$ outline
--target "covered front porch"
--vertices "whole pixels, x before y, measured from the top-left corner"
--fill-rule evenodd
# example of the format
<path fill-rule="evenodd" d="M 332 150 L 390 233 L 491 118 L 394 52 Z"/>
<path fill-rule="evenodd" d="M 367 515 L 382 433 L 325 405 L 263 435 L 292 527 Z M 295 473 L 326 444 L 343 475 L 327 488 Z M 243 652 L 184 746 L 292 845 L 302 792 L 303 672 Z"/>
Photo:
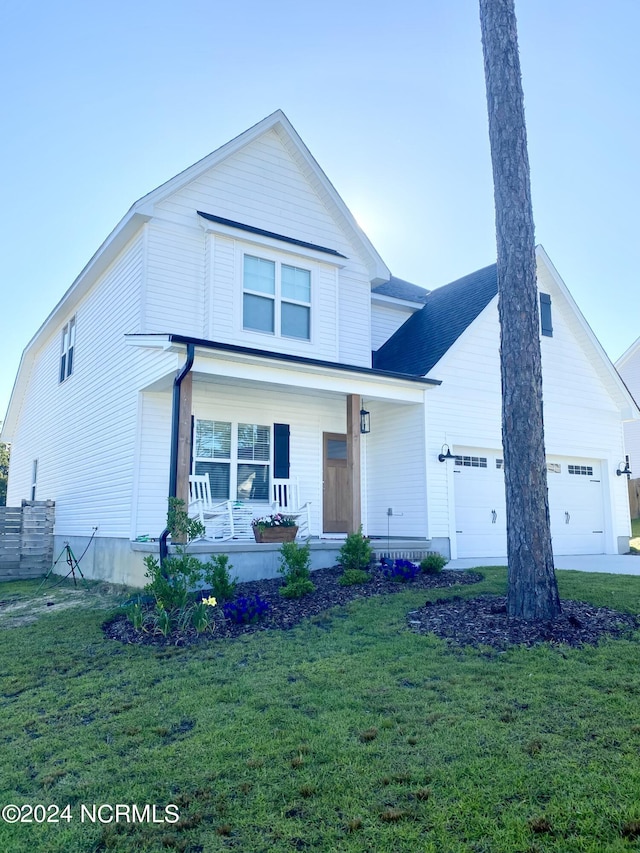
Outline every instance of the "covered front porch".
<path fill-rule="evenodd" d="M 208 473 L 213 499 L 240 504 L 257 517 L 271 511 L 273 482 L 281 479 L 296 483 L 300 501 L 309 504 L 309 530 L 316 567 L 333 564 L 343 538 L 361 526 L 366 535 L 397 540 L 412 539 L 423 550 L 430 550 L 427 527 L 424 398 L 435 382 L 307 359 L 296 359 L 205 342 L 194 344 L 192 359 L 185 361 L 176 381 L 173 372 L 142 391 L 140 475 L 132 540 L 144 534 L 156 538 L 166 519 L 166 495 L 172 493 L 188 502 L 190 475 Z M 233 538 L 194 545 L 202 553 L 226 552 L 244 565 L 263 563 L 261 572 L 274 570 L 278 548 L 246 541 L 246 535 L 240 543 Z M 165 447 L 164 477 L 158 465 L 160 445 Z M 184 344 L 165 342 L 178 354 L 186 352 Z M 361 412 L 367 412 L 366 420 L 370 432 L 361 429 Z M 166 425 L 162 443 L 159 424 Z"/>

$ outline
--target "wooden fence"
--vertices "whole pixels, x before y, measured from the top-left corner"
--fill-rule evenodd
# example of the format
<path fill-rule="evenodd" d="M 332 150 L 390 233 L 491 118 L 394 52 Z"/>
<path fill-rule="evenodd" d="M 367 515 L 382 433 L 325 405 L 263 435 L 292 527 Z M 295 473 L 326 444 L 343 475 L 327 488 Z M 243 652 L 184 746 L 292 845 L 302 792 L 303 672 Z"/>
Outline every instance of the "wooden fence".
<path fill-rule="evenodd" d="M 51 567 L 53 560 L 53 536 L 55 513 L 55 501 L 23 501 L 21 507 L 0 507 L 0 581 L 37 577 L 46 573 Z"/>
<path fill-rule="evenodd" d="M 628 484 L 629 492 L 629 498 L 631 517 L 633 519 L 640 518 L 640 478 L 629 480 Z"/>

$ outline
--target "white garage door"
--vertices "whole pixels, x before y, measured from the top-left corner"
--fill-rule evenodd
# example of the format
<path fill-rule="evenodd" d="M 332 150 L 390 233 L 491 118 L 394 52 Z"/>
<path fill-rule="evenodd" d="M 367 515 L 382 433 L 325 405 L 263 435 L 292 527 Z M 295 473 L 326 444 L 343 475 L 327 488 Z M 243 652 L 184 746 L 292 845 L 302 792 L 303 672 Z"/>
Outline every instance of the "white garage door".
<path fill-rule="evenodd" d="M 604 509 L 601 466 L 598 460 L 594 460 L 564 457 L 549 457 L 547 467 L 552 540 L 554 554 L 560 555 L 604 553 L 605 547 L 604 534 Z"/>
<path fill-rule="evenodd" d="M 506 556 L 506 513 L 502 462 L 499 452 L 479 449 L 456 450 L 453 470 L 455 495 L 455 526 L 459 558 L 466 558 Z"/>
<path fill-rule="evenodd" d="M 454 476 L 457 550 L 460 558 L 498 557 L 506 556 L 506 512 L 504 490 L 503 462 L 501 452 L 481 449 L 464 449 L 455 451 Z M 554 555 L 580 554 L 604 553 L 604 508 L 600 463 L 596 460 L 562 457 L 549 457 L 547 465 L 552 540 Z"/>

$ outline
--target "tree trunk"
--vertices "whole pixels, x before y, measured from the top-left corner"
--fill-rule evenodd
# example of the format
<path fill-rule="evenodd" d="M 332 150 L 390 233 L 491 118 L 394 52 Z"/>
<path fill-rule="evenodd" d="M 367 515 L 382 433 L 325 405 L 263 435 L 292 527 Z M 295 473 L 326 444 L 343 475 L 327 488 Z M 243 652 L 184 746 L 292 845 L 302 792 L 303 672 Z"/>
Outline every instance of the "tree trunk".
<path fill-rule="evenodd" d="M 524 111 L 518 48 L 514 0 L 480 0 L 480 11 L 493 171 L 496 219 L 502 390 L 502 424 L 507 516 L 508 580 L 507 610 L 509 615 L 532 620 L 552 619 L 560 613 L 560 603 L 553 564 L 548 501 L 542 406 L 542 381 L 534 231 Z"/>

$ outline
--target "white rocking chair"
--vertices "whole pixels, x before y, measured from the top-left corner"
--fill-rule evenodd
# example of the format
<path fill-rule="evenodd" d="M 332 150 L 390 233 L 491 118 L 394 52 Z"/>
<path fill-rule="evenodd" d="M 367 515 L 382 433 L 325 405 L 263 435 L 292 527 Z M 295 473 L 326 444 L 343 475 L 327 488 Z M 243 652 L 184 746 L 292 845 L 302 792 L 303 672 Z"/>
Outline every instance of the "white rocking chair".
<path fill-rule="evenodd" d="M 274 479 L 272 486 L 272 496 L 278 512 L 294 517 L 298 526 L 298 538 L 308 538 L 310 534 L 310 501 L 300 504 L 297 480 Z"/>
<path fill-rule="evenodd" d="M 198 518 L 205 527 L 205 538 L 215 540 L 226 540 L 234 538 L 234 522 L 230 500 L 214 503 L 211 496 L 210 482 L 208 473 L 201 475 L 190 475 L 189 480 L 190 491 L 189 510 L 189 517 Z"/>

